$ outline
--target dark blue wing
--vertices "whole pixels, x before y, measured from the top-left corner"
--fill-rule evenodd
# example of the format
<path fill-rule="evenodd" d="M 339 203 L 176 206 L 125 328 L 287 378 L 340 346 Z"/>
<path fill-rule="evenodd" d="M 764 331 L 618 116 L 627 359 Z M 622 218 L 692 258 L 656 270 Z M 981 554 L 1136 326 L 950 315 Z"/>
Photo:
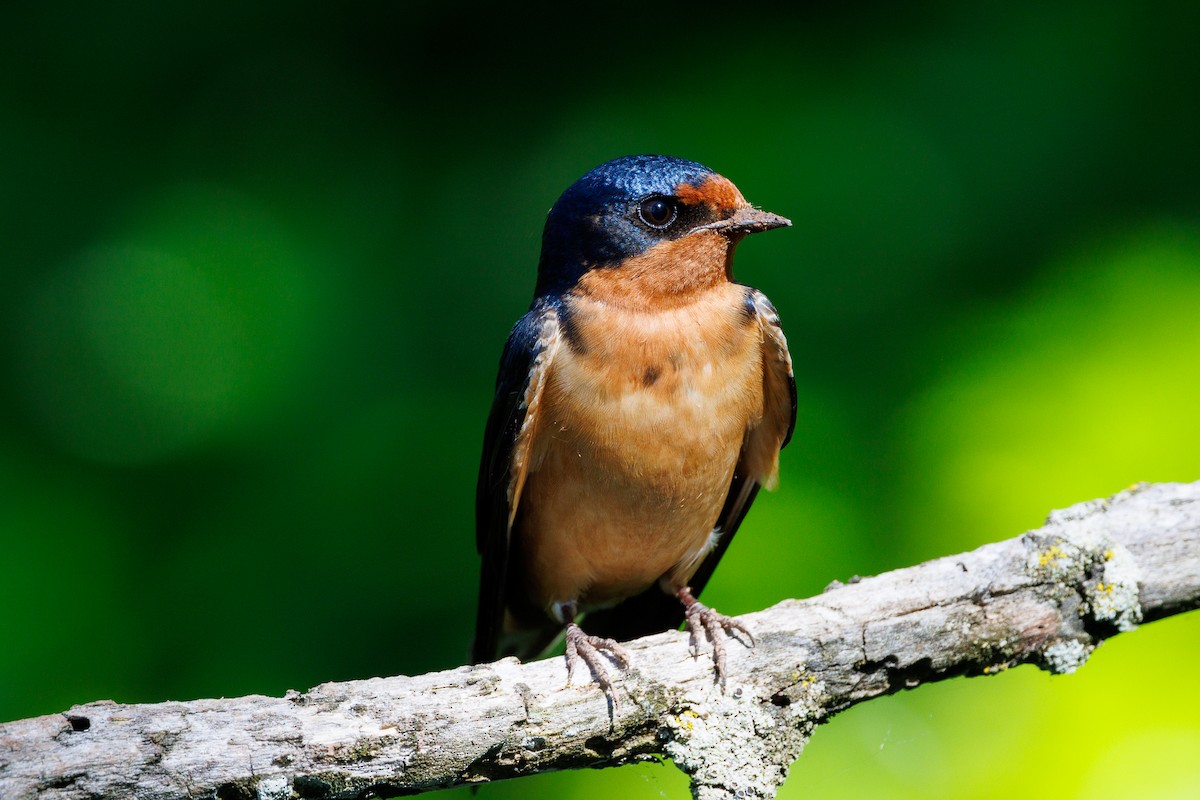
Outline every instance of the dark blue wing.
<path fill-rule="evenodd" d="M 515 477 L 514 462 L 522 432 L 526 430 L 530 389 L 541 379 L 546 365 L 545 352 L 557 333 L 557 314 L 552 303 L 539 299 L 512 329 L 501 358 L 492 407 L 486 425 L 476 493 L 476 545 L 482 559 L 476 630 L 471 653 L 473 664 L 495 659 L 504 615 L 509 567 L 511 521 L 514 510 L 510 501 L 510 488 Z"/>

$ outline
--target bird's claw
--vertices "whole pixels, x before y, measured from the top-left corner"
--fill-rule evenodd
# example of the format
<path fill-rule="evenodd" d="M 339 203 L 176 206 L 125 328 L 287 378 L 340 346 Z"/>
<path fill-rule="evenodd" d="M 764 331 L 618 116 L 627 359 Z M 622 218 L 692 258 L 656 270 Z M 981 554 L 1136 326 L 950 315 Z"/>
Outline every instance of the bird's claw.
<path fill-rule="evenodd" d="M 615 640 L 587 634 L 576 623 L 568 623 L 565 634 L 567 670 L 568 668 L 567 686 L 570 686 L 576 664 L 580 660 L 587 664 L 594 680 L 604 693 L 611 705 L 611 710 L 614 717 L 618 709 L 618 700 L 614 689 L 612 680 L 601 656 L 601 651 L 622 668 L 628 666 L 630 659 L 629 653 Z"/>
<path fill-rule="evenodd" d="M 753 634 L 745 625 L 733 618 L 717 612 L 695 599 L 687 587 L 677 593 L 685 607 L 685 619 L 689 634 L 689 649 L 694 659 L 700 654 L 700 630 L 710 644 L 717 679 L 724 691 L 726 684 L 726 655 L 725 640 L 734 634 L 739 634 L 748 640 L 748 648 L 755 645 Z M 741 636 L 732 636 L 740 640 Z"/>

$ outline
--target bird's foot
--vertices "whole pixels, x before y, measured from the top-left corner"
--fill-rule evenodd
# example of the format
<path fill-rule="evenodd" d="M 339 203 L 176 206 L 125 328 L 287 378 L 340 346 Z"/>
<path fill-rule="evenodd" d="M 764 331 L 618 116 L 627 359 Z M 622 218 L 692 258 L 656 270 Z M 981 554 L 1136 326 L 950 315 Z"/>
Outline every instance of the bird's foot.
<path fill-rule="evenodd" d="M 575 666 L 580 659 L 586 663 L 594 679 L 608 699 L 614 717 L 617 711 L 618 702 L 608 670 L 601 656 L 602 651 L 615 663 L 623 668 L 629 665 L 630 659 L 628 652 L 615 640 L 586 634 L 575 622 L 569 622 L 566 627 L 565 637 L 566 647 L 566 658 L 568 671 L 567 686 L 570 686 Z"/>
<path fill-rule="evenodd" d="M 747 647 L 753 647 L 755 643 L 753 635 L 745 625 L 732 618 L 717 612 L 701 603 L 693 596 L 689 586 L 677 590 L 676 595 L 684 605 L 686 623 L 690 637 L 690 650 L 694 658 L 699 656 L 700 640 L 700 630 L 704 632 L 705 638 L 710 642 L 717 679 L 724 691 L 726 684 L 726 656 L 725 641 L 730 635 L 741 634 L 733 637 L 740 641 L 743 635 L 748 641 Z"/>

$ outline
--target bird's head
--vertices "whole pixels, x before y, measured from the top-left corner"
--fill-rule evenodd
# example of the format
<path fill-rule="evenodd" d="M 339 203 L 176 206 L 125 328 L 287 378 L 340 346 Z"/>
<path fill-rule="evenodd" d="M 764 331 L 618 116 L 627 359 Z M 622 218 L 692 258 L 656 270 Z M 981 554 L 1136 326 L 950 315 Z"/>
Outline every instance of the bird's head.
<path fill-rule="evenodd" d="M 699 163 L 662 155 L 637 155 L 615 159 L 592 169 L 567 189 L 550 210 L 544 230 L 537 289 L 538 296 L 571 290 L 584 278 L 655 284 L 660 292 L 683 291 L 719 277 L 729 278 L 732 248 L 747 234 L 790 225 L 786 218 L 753 208 L 729 180 Z"/>

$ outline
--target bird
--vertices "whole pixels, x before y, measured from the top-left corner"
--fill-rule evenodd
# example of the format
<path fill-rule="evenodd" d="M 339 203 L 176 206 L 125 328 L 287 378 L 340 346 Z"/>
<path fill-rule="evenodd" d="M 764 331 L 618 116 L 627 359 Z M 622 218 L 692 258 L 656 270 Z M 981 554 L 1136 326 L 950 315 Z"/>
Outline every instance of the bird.
<path fill-rule="evenodd" d="M 736 245 L 749 234 L 792 225 L 787 218 L 751 206 L 732 182 L 700 163 L 663 155 L 632 155 L 599 164 L 566 189 L 547 213 L 532 305 L 511 330 L 503 351 L 486 426 L 476 492 L 476 545 L 482 560 L 472 663 L 483 664 L 504 655 L 535 656 L 564 636 L 568 687 L 578 660 L 583 660 L 615 709 L 613 682 L 604 659 L 623 669 L 631 660 L 620 641 L 688 624 L 691 654 L 698 658 L 702 637 L 710 644 L 716 680 L 726 686 L 726 637 L 755 644 L 747 626 L 700 603 L 698 598 L 761 488 L 776 483 L 780 451 L 792 438 L 796 417 L 796 389 L 789 349 L 775 308 L 762 292 L 733 280 L 732 259 Z"/>

